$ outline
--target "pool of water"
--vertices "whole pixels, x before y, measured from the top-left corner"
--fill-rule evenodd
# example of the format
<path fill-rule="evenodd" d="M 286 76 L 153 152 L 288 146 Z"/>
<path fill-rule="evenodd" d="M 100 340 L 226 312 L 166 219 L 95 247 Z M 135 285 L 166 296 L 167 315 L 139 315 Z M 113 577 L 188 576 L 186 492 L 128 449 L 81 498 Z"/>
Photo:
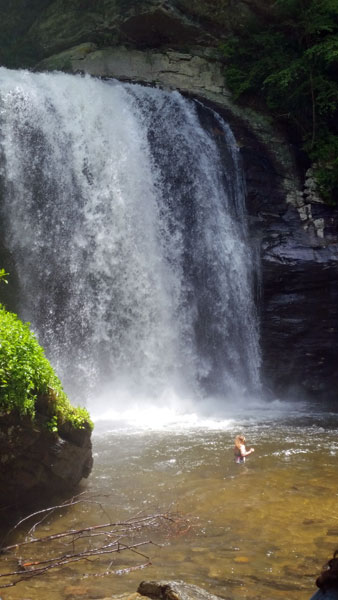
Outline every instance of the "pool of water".
<path fill-rule="evenodd" d="M 315 589 L 314 581 L 324 563 L 338 546 L 338 415 L 330 413 L 308 415 L 306 410 L 301 413 L 286 414 L 272 417 L 263 413 L 259 417 L 182 426 L 167 425 L 156 429 L 123 427 L 110 423 L 99 423 L 93 436 L 95 465 L 90 477 L 80 488 L 93 500 L 58 512 L 39 525 L 38 534 L 48 535 L 61 530 L 167 511 L 178 512 L 190 527 L 182 527 L 169 533 L 164 529 L 141 534 L 160 545 L 143 547 L 142 552 L 149 556 L 152 564 L 143 570 L 131 570 L 122 575 L 92 576 L 107 570 L 129 569 L 148 561 L 129 551 L 87 564 L 82 562 L 0 591 L 3 600 L 45 600 L 47 592 L 49 600 L 62 600 L 75 597 L 100 598 L 137 590 L 138 583 L 145 579 L 179 579 L 196 584 L 227 599 L 268 600 L 308 600 Z M 248 443 L 256 448 L 244 466 L 233 463 L 233 439 L 238 432 L 244 432 Z M 20 547 L 15 555 L 26 560 L 41 559 L 41 549 Z M 16 564 L 10 556 L 1 559 L 1 571 L 12 570 Z M 15 539 L 20 542 L 25 532 L 19 531 Z M 47 557 L 49 550 L 48 545 L 43 551 Z"/>

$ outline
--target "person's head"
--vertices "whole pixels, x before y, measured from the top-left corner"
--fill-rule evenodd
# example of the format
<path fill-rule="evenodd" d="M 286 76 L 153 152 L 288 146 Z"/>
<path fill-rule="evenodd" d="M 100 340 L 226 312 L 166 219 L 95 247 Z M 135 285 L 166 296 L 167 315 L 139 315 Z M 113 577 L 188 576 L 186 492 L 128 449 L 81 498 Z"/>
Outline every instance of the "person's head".
<path fill-rule="evenodd" d="M 235 447 L 239 448 L 241 448 L 239 447 L 245 443 L 245 439 L 244 435 L 240 434 L 241 435 L 237 435 L 235 439 Z"/>
<path fill-rule="evenodd" d="M 338 549 L 334 553 L 333 558 L 329 560 L 323 569 L 319 577 L 317 578 L 316 583 L 317 587 L 324 591 L 334 588 L 338 589 Z"/>

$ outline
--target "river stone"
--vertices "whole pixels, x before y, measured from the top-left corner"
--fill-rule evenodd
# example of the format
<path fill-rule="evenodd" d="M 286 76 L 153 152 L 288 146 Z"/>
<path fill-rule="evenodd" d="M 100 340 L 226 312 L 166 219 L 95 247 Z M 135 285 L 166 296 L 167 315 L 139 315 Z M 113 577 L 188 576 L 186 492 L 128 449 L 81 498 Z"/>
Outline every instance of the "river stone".
<path fill-rule="evenodd" d="M 52 494 L 56 494 L 71 489 L 90 474 L 93 462 L 91 447 L 91 432 L 89 426 L 80 430 L 74 428 L 69 422 L 61 427 L 58 434 L 47 430 L 45 415 L 38 414 L 33 422 L 29 417 L 20 417 L 13 415 L 0 415 L 0 507 L 9 509 L 31 503 L 42 502 Z"/>
<path fill-rule="evenodd" d="M 159 600 L 218 600 L 220 598 L 195 585 L 186 583 L 182 581 L 142 581 L 137 590 L 140 595 L 146 596 L 152 599 Z"/>

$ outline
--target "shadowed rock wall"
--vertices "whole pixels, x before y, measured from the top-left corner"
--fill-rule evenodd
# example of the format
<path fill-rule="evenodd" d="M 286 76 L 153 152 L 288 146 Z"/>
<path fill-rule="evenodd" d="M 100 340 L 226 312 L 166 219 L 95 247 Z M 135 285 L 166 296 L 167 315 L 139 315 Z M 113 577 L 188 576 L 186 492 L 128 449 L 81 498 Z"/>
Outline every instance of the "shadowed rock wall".
<path fill-rule="evenodd" d="M 280 165 L 269 156 L 269 149 L 254 144 L 243 147 L 242 152 L 247 184 L 247 201 L 252 237 L 260 255 L 261 263 L 261 297 L 259 302 L 261 322 L 261 342 L 263 357 L 263 376 L 266 384 L 280 393 L 291 392 L 293 397 L 301 397 L 308 395 L 336 403 L 338 383 L 337 357 L 338 343 L 338 209 L 316 202 L 308 202 L 304 194 L 299 194 L 299 207 L 295 204 L 285 190 L 279 170 Z"/>

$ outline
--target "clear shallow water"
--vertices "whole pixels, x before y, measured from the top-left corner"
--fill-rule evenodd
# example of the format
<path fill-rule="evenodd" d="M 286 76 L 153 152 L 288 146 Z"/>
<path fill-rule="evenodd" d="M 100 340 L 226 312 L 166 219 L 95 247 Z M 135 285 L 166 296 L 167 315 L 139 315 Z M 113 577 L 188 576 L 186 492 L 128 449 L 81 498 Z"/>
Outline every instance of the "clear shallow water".
<path fill-rule="evenodd" d="M 328 413 L 309 416 L 307 410 L 273 418 L 264 415 L 238 420 L 225 420 L 217 427 L 217 422 L 204 420 L 201 427 L 167 425 L 155 430 L 119 426 L 115 423 L 98 423 L 94 437 L 95 466 L 89 480 L 81 487 L 99 499 L 101 504 L 78 505 L 59 518 L 52 518 L 40 531 L 51 533 L 67 528 L 107 521 L 107 515 L 113 520 L 121 520 L 141 512 L 145 514 L 168 510 L 178 511 L 192 521 L 188 533 L 166 538 L 165 532 L 149 534 L 153 540 L 164 545 L 160 548 L 153 546 L 142 550 L 151 557 L 152 565 L 143 571 L 135 571 L 125 575 L 100 578 L 82 578 L 88 566 L 81 563 L 5 591 L 1 594 L 4 600 L 43 599 L 47 592 L 50 600 L 59 600 L 86 593 L 86 598 L 108 597 L 115 593 L 134 592 L 142 579 L 181 579 L 201 586 L 225 598 L 258 600 L 263 599 L 307 600 L 314 589 L 314 581 L 322 565 L 338 545 L 338 476 L 337 467 L 338 445 L 338 415 Z M 244 466 L 234 465 L 232 450 L 234 434 L 244 430 L 249 445 L 255 446 L 255 453 Z M 114 561 L 113 568 L 131 567 L 145 560 L 130 553 L 121 553 L 121 561 Z M 93 567 L 97 571 L 103 572 L 111 561 L 107 561 Z M 1 568 L 7 570 L 8 566 L 3 559 Z M 30 550 L 29 558 L 34 560 L 34 553 Z"/>

